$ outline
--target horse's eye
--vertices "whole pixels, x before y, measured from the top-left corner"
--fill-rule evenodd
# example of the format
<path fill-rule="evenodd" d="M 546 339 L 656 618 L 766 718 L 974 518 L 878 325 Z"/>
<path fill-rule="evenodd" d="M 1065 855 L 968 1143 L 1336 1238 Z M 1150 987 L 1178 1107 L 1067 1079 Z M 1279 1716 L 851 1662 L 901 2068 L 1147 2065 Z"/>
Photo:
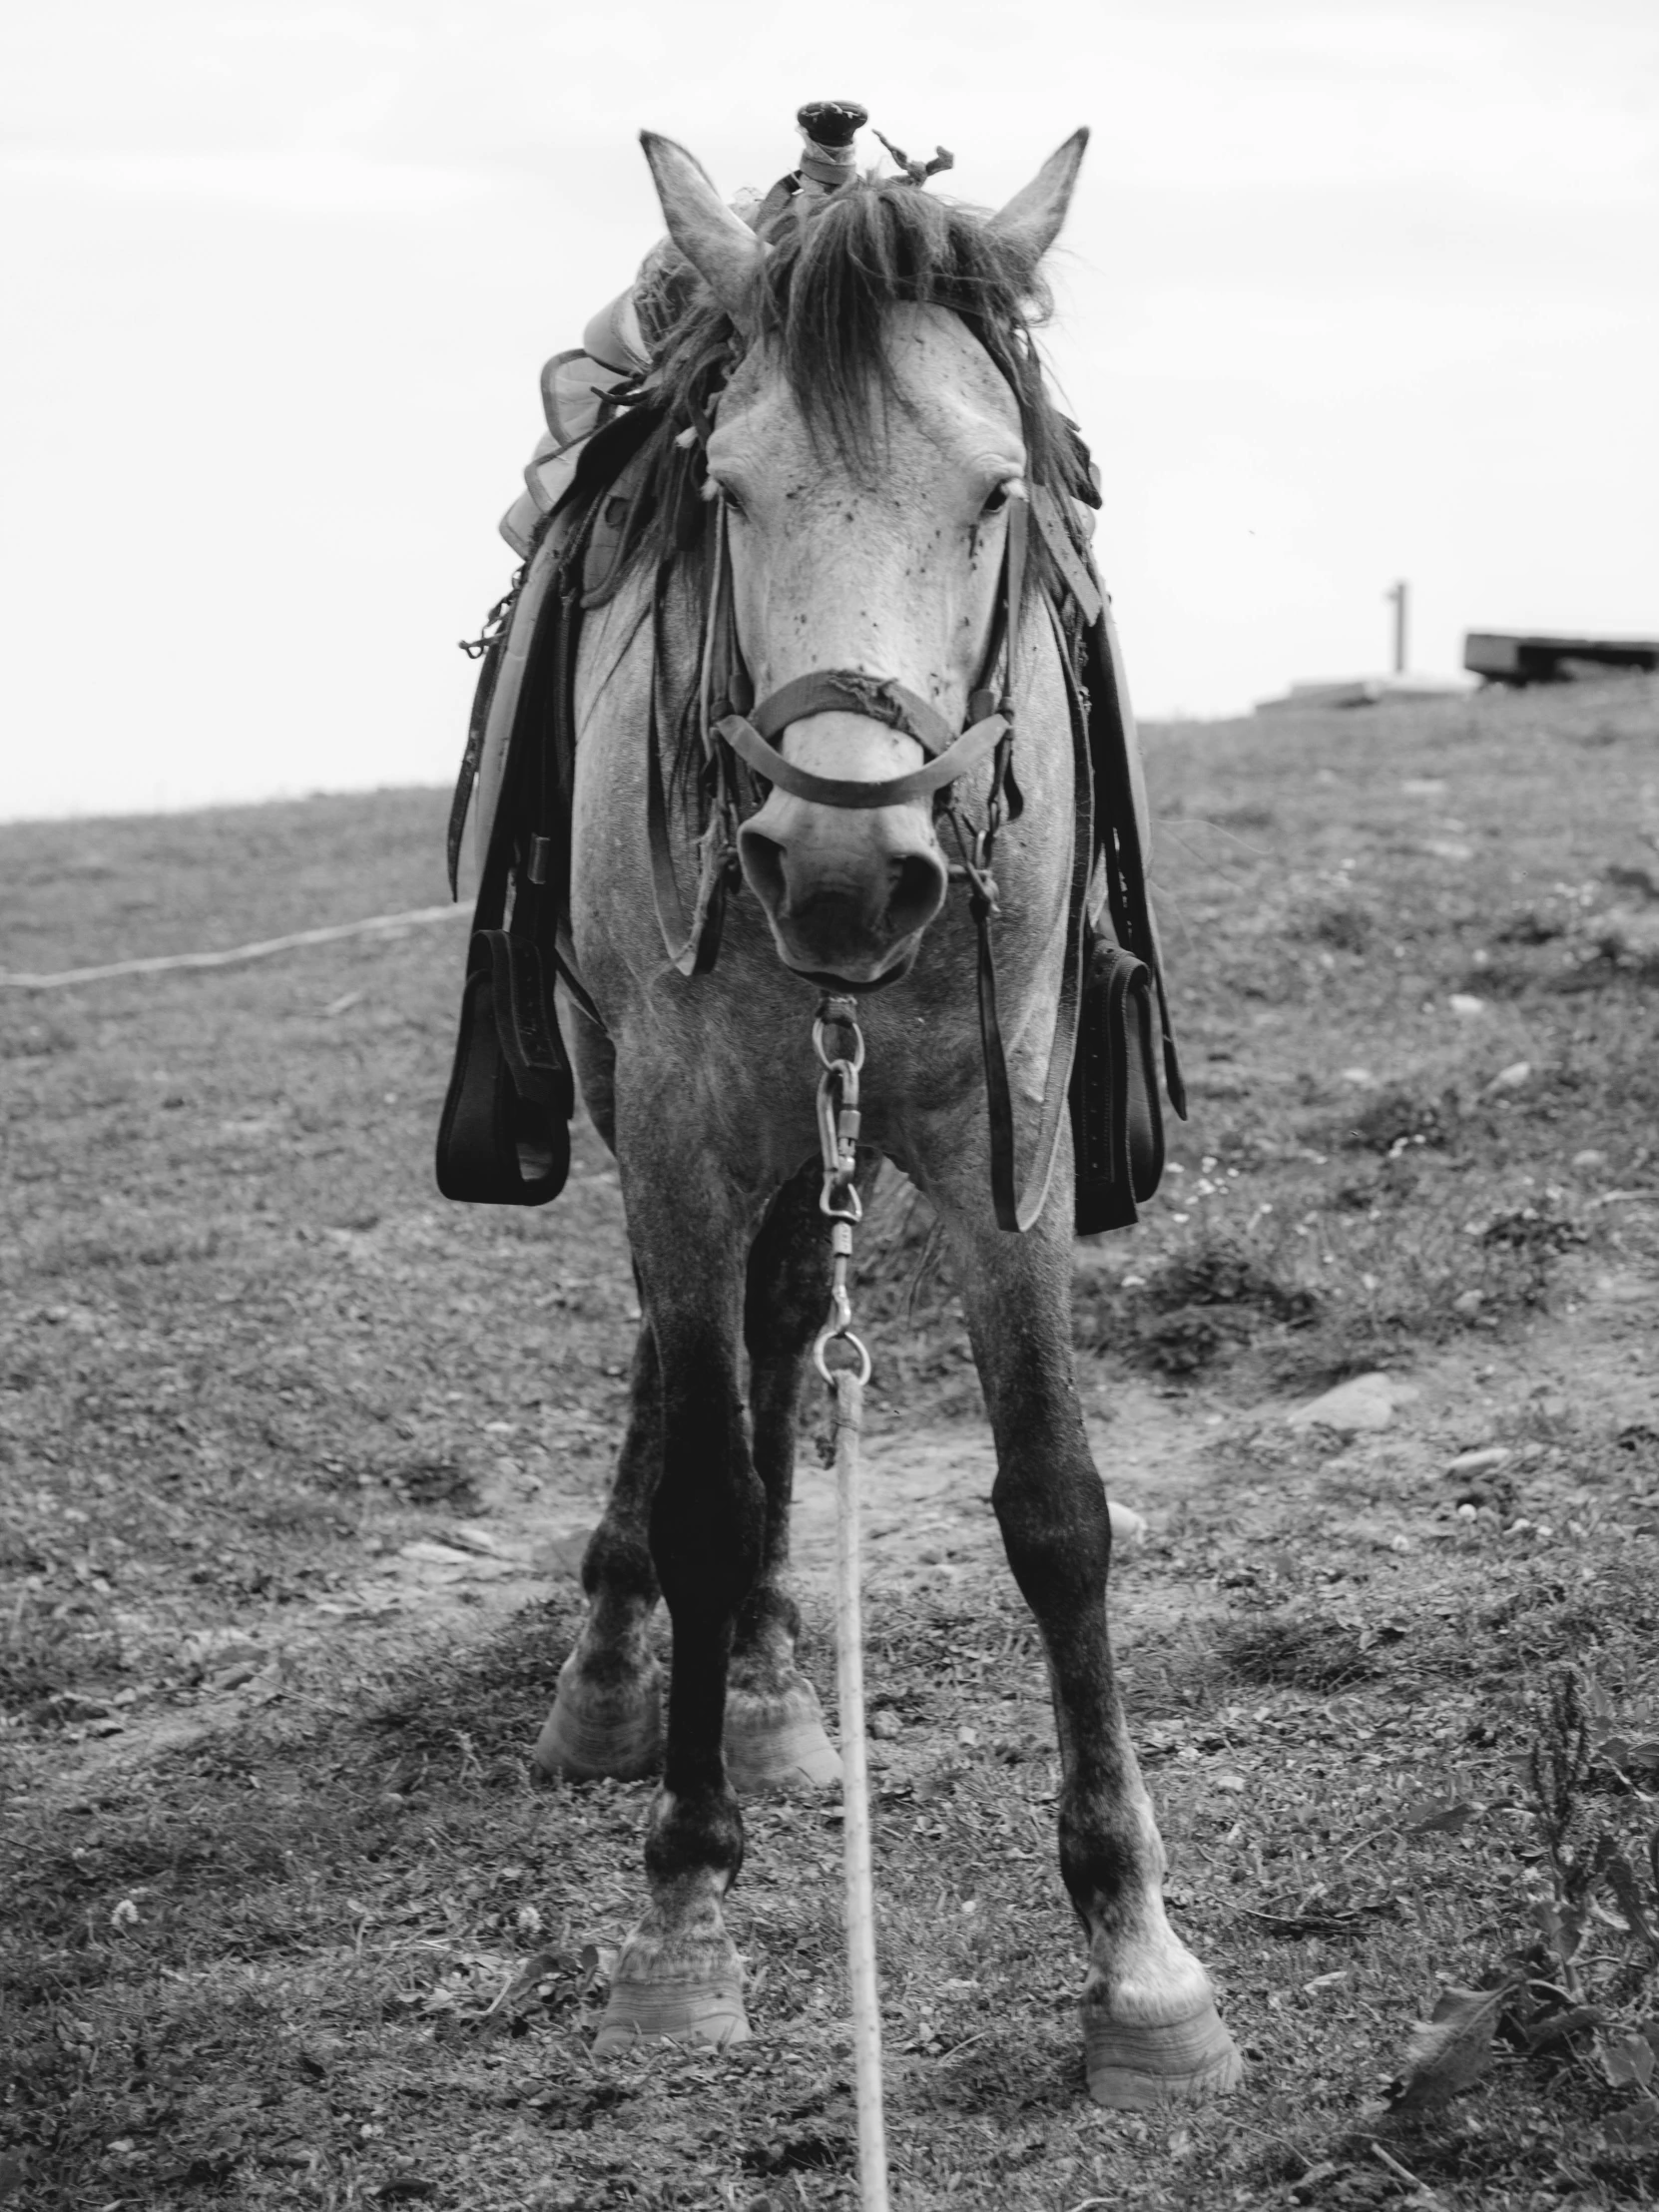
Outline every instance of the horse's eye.
<path fill-rule="evenodd" d="M 724 501 L 731 517 L 738 519 L 747 519 L 747 514 L 742 498 L 729 484 L 723 482 L 716 485 L 717 493 Z"/>
<path fill-rule="evenodd" d="M 983 503 L 980 517 L 987 518 L 1003 511 L 1020 488 L 1019 478 L 1004 478 L 995 485 Z"/>

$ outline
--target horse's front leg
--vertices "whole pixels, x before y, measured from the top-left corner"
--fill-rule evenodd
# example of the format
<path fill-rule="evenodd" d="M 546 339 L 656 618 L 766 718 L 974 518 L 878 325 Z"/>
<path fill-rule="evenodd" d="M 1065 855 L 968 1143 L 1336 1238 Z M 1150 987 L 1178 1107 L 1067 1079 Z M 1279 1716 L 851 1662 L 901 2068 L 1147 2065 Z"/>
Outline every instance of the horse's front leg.
<path fill-rule="evenodd" d="M 828 1311 L 830 1276 L 828 1223 L 819 1206 L 823 1172 L 815 1162 L 784 1185 L 775 1198 L 750 1255 L 745 1306 L 754 1459 L 768 1499 L 762 1571 L 739 1616 L 726 1721 L 726 1752 L 734 1783 L 744 1793 L 791 1784 L 827 1785 L 840 1779 L 841 1762 L 826 1731 L 818 1693 L 796 1665 L 801 1616 L 788 1582 L 791 1508 L 799 1415 L 809 1352 Z"/>
<path fill-rule="evenodd" d="M 533 1760 L 544 1772 L 582 1779 L 604 1776 L 632 1780 L 657 1772 L 662 1749 L 661 1672 L 650 1644 L 650 1623 L 660 1593 L 649 1544 L 649 1515 L 662 1464 L 661 1382 L 654 1335 L 646 1322 L 639 1332 L 633 1361 L 627 1425 L 605 1511 L 586 1549 L 581 1577 L 589 1606 L 577 1641 L 560 1674 L 556 1699 L 538 1738 Z M 586 1106 L 603 1141 L 614 1153 L 616 1129 L 615 1049 L 611 1039 L 571 1003 L 563 1005 Z"/>
<path fill-rule="evenodd" d="M 660 1592 L 649 1544 L 649 1516 L 663 1458 L 661 1384 L 654 1335 L 648 1323 L 641 1327 L 633 1362 L 628 1422 L 607 1506 L 584 1554 L 582 1578 L 589 1607 L 576 1643 L 561 1671 L 555 1701 L 535 1745 L 534 1762 L 543 1772 L 578 1779 L 638 1779 L 657 1771 L 662 1751 L 661 1672 L 650 1645 L 650 1622 Z"/>
<path fill-rule="evenodd" d="M 649 1509 L 649 1551 L 672 1622 L 673 1645 L 663 1777 L 650 1814 L 645 1853 L 650 1903 L 621 1949 L 595 2051 L 604 2054 L 647 2038 L 677 2037 L 719 2044 L 748 2037 L 740 1961 L 725 1927 L 720 1903 L 742 1865 L 744 1827 L 723 1757 L 723 1727 L 735 1624 L 761 1570 L 766 1518 L 765 1492 L 752 1462 L 739 1381 L 739 1341 L 750 1219 L 692 1152 L 680 1151 L 666 1176 L 630 1175 L 627 1207 L 645 1311 L 655 1342 L 661 1406 L 662 1468 Z"/>
<path fill-rule="evenodd" d="M 1039 1625 L 1047 1654 L 1062 1764 L 1058 1846 L 1062 1875 L 1086 1934 L 1090 1958 L 1081 2003 L 1090 2094 L 1102 2105 L 1140 2107 L 1227 2090 L 1239 2080 L 1243 2062 L 1216 2009 L 1208 1974 L 1168 1925 L 1162 1897 L 1165 1856 L 1151 1804 L 1126 1727 L 1114 1679 L 1105 1608 L 1111 1525 L 1106 1495 L 1089 1451 L 1074 1378 L 1070 1328 L 1069 1187 L 1025 1236 L 957 1224 L 970 1332 L 995 1435 L 999 1468 L 992 1496 L 1013 1574 Z"/>

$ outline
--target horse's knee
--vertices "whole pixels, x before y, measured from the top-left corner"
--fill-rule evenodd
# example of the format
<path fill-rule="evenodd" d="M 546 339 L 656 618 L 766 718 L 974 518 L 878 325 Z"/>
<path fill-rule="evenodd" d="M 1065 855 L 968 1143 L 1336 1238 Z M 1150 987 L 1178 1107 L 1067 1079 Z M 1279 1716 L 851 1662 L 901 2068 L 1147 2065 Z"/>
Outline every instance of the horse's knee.
<path fill-rule="evenodd" d="M 1058 1601 L 1071 1592 L 1081 1599 L 1096 1599 L 1104 1585 L 1111 1557 L 1112 1527 L 1105 1490 L 1094 1467 L 1086 1461 L 1033 1473 L 1026 1469 L 1003 1469 L 992 1488 L 992 1500 L 1010 1565 L 1029 1599 L 1034 1589 Z"/>

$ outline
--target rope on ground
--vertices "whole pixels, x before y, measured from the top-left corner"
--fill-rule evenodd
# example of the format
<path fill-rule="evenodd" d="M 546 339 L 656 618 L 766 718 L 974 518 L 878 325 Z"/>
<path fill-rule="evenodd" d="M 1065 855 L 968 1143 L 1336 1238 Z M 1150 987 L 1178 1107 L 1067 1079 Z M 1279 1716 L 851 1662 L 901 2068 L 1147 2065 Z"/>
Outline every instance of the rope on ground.
<path fill-rule="evenodd" d="M 835 1370 L 833 1424 L 837 1501 L 837 1544 L 835 1600 L 839 1734 L 843 1771 L 843 1832 L 847 1943 L 853 2040 L 860 2212 L 889 2212 L 882 2084 L 881 2032 L 874 1936 L 874 1908 L 863 1679 L 860 1580 L 859 1439 L 863 1381 L 858 1370 Z"/>
<path fill-rule="evenodd" d="M 0 972 L 0 988 L 37 991 L 134 975 L 184 969 L 217 968 L 266 958 L 297 948 L 432 923 L 468 913 L 464 905 L 448 903 L 301 931 L 223 950 L 150 956 L 50 973 Z"/>

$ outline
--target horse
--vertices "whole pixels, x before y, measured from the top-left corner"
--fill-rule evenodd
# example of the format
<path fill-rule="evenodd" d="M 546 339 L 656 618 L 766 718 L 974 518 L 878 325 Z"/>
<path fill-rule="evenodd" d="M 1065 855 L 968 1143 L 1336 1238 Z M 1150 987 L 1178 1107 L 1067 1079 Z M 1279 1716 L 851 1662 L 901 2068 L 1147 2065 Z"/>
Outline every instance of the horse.
<path fill-rule="evenodd" d="M 953 807 L 985 810 L 997 768 L 954 737 L 986 706 L 987 661 L 1004 656 L 1017 794 L 995 851 L 999 993 L 1012 1113 L 1027 1129 L 1046 1112 L 1075 898 L 1077 758 L 1061 638 L 1015 541 L 1028 489 L 1055 480 L 1063 430 L 1030 336 L 1046 300 L 1039 267 L 1063 225 L 1088 136 L 1081 130 L 994 216 L 941 202 L 909 180 L 857 181 L 760 236 L 728 209 L 691 153 L 649 131 L 641 139 L 685 282 L 652 376 L 670 408 L 661 457 L 660 548 L 688 541 L 686 498 L 724 576 L 735 659 L 776 716 L 744 756 L 757 764 L 717 962 L 666 954 L 660 907 L 708 906 L 707 792 L 696 736 L 714 648 L 707 565 L 640 559 L 610 602 L 587 616 L 577 654 L 569 895 L 572 1055 L 587 1113 L 618 1164 L 642 1313 L 615 1483 L 582 1565 L 587 1609 L 535 1754 L 548 1775 L 660 1777 L 644 1845 L 647 1904 L 621 1946 L 595 2051 L 664 2037 L 721 2046 L 748 2037 L 740 1962 L 721 1908 L 745 1855 L 740 1795 L 791 1775 L 829 1783 L 839 1767 L 795 1649 L 801 1621 L 787 1579 L 797 1416 L 830 1290 L 829 1225 L 821 1208 L 812 1016 L 827 991 L 853 1001 L 867 1046 L 855 1156 L 861 1185 L 884 1156 L 927 1197 L 948 1239 L 996 1445 L 995 1509 L 1010 1566 L 1046 1647 L 1062 1766 L 1057 1852 L 1088 1951 L 1080 2003 L 1090 2095 L 1107 2106 L 1141 2107 L 1228 2090 L 1242 2069 L 1204 1968 L 1168 1923 L 1161 1890 L 1166 1858 L 1115 1687 L 1105 1607 L 1112 1525 L 1074 1384 L 1069 1305 L 1073 1154 L 1063 1125 L 1013 1235 L 987 1197 L 992 1147 L 974 1008 L 975 926 L 951 890 L 936 755 L 956 744 Z M 661 1597 L 673 1627 L 665 1732 L 648 1624 Z"/>

